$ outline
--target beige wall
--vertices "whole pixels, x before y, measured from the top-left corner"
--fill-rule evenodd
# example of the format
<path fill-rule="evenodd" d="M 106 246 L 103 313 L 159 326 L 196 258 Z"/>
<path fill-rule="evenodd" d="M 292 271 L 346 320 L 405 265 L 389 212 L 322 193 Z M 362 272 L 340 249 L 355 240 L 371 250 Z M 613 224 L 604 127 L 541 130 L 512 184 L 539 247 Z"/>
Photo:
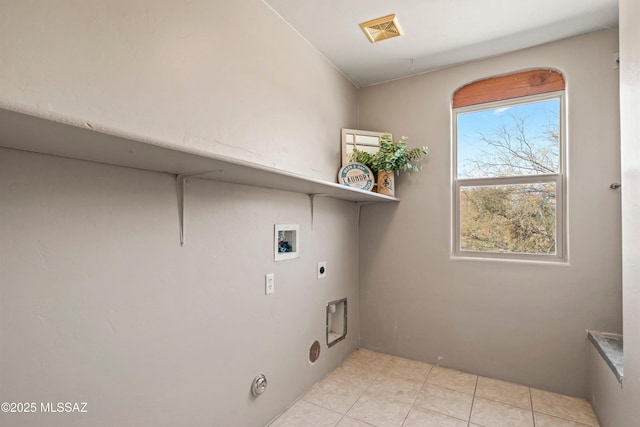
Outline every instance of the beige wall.
<path fill-rule="evenodd" d="M 638 22 L 640 11 L 640 4 L 635 0 L 620 0 L 620 40 L 621 74 L 620 92 L 621 102 L 622 191 L 623 272 L 624 377 L 623 381 L 625 426 L 637 425 L 640 415 L 638 404 L 640 400 L 640 203 L 640 127 L 638 120 L 640 113 L 640 29 Z"/>
<path fill-rule="evenodd" d="M 573 395 L 586 396 L 588 343 L 584 329 L 590 328 L 616 332 L 621 331 L 621 285 L 620 192 L 609 190 L 609 184 L 620 180 L 618 73 L 612 66 L 612 54 L 617 51 L 617 32 L 606 30 L 485 60 L 361 89 L 359 93 L 359 127 L 408 136 L 411 143 L 430 146 L 430 158 L 421 174 L 403 178 L 398 184 L 399 206 L 366 206 L 360 227 L 361 329 L 363 347 L 417 359 L 446 366 Z M 538 67 L 550 67 L 564 72 L 567 83 L 568 133 L 568 166 L 569 264 L 451 259 L 451 96 L 458 87 L 480 78 Z"/>
<path fill-rule="evenodd" d="M 0 400 L 89 401 L 89 414 L 82 416 L 0 418 L 2 425 L 263 425 L 358 345 L 359 318 L 365 347 L 432 362 L 443 356 L 440 364 L 557 391 L 585 395 L 587 345 L 584 328 L 621 331 L 619 194 L 606 187 L 619 179 L 617 73 L 611 68 L 611 54 L 617 50 L 617 33 L 604 31 L 488 60 L 363 89 L 359 92 L 261 1 L 88 1 L 46 2 L 0 0 L 0 104 L 37 113 L 64 115 L 167 141 L 178 147 L 231 156 L 333 181 L 339 162 L 339 128 L 356 127 L 390 131 L 431 147 L 431 156 L 424 173 L 400 181 L 400 205 L 363 207 L 359 249 L 355 205 L 318 198 L 312 230 L 308 199 L 303 195 L 194 180 L 188 185 L 188 246 L 179 248 L 175 186 L 172 176 L 1 149 L 0 154 L 0 349 Z M 557 67 L 567 76 L 570 138 L 570 265 L 450 260 L 450 96 L 458 86 L 479 78 L 539 66 Z M 307 349 L 315 338 L 324 343 L 324 303 L 345 296 L 350 299 L 349 339 L 324 352 L 316 366 L 307 362 Z M 301 224 L 303 253 L 299 260 L 273 264 L 270 244 L 273 223 L 296 222 Z M 270 377 L 269 391 L 256 401 L 248 395 L 250 380 L 262 370 Z M 632 268 L 625 283 L 630 313 L 637 301 Z M 263 296 L 264 273 L 276 273 L 276 294 Z M 315 278 L 315 262 L 328 260 L 329 277 L 320 283 Z M 637 353 L 627 334 L 636 318 L 624 317 L 628 355 Z M 627 22 L 627 52 L 638 48 Z M 629 415 L 638 389 L 629 379 Z M 627 117 L 637 117 L 637 103 L 630 99 Z M 629 88 L 637 86 L 637 76 L 627 67 Z M 632 227 L 635 205 L 629 202 L 627 219 Z M 636 266 L 631 242 L 627 265 Z M 628 159 L 627 171 L 637 170 L 637 162 Z M 637 134 L 629 121 L 628 142 Z M 358 295 L 365 309 L 359 317 Z"/>
<path fill-rule="evenodd" d="M 357 213 L 355 204 L 320 198 L 315 201 L 313 230 L 307 195 L 195 180 L 189 182 L 186 214 L 187 246 L 180 248 L 175 176 L 1 149 L 0 164 L 0 401 L 87 401 L 88 415 L 0 415 L 1 426 L 35 426 L 196 425 L 253 427 L 264 424 L 337 365 L 359 343 Z M 174 146 L 231 156 L 333 181 L 340 161 L 339 128 L 357 125 L 356 88 L 261 1 L 84 1 L 44 2 L 0 0 L 0 104 L 41 115 L 56 114 L 170 142 Z M 325 303 L 347 296 L 350 315 L 348 339 L 327 350 L 325 342 Z M 300 223 L 302 253 L 300 259 L 273 263 L 273 224 Z M 261 371 L 270 379 L 267 393 L 255 400 L 249 394 L 251 379 Z M 314 366 L 308 363 L 308 349 L 316 338 L 323 344 L 321 358 Z M 264 296 L 264 274 L 275 272 L 275 295 Z M 327 261 L 328 278 L 316 280 L 316 262 Z"/>
<path fill-rule="evenodd" d="M 132 133 L 167 141 L 180 147 L 235 157 L 333 181 L 340 162 L 339 128 L 355 126 L 356 88 L 266 5 L 260 0 L 188 1 L 98 0 L 51 2 L 12 0 L 0 0 L 0 104 L 30 110 L 40 115 L 61 114 Z"/>
<path fill-rule="evenodd" d="M 590 392 L 595 401 L 594 407 L 602 427 L 629 427 L 636 426 L 640 417 L 640 409 L 638 405 L 640 397 L 640 321 L 638 311 L 640 303 L 640 206 L 638 202 L 640 198 L 640 125 L 637 120 L 640 115 L 640 30 L 637 24 L 637 18 L 640 14 L 640 6 L 636 0 L 619 0 L 620 26 L 620 94 L 622 197 L 622 253 L 624 356 L 624 375 L 621 388 L 616 387 L 614 376 L 609 372 L 592 369 L 591 388 Z"/>
<path fill-rule="evenodd" d="M 306 195 L 198 180 L 189 182 L 186 215 L 188 238 L 186 246 L 180 248 L 174 177 L 167 175 L 0 148 L 0 229 L 1 315 L 0 401 L 45 402 L 88 401 L 88 415 L 42 414 L 32 415 L 0 414 L 1 426 L 227 425 L 252 427 L 263 425 L 342 361 L 358 344 L 357 210 L 353 204 L 322 198 L 315 202 L 313 231 L 310 222 L 309 202 Z M 325 340 L 325 303 L 347 296 L 350 318 L 348 339 L 328 349 Z M 302 253 L 300 259 L 273 263 L 273 224 L 300 223 Z M 266 374 L 270 383 L 266 393 L 257 399 L 250 397 L 250 382 L 260 371 Z M 321 359 L 312 366 L 308 360 L 308 349 L 316 338 L 322 345 Z M 264 273 L 275 273 L 275 294 L 264 296 Z M 316 262 L 327 260 L 328 278 L 317 281 Z"/>
<path fill-rule="evenodd" d="M 589 392 L 588 399 L 597 415 L 600 427 L 623 427 L 626 425 L 633 426 L 633 424 L 625 424 L 625 419 L 623 385 L 618 380 L 610 367 L 600 354 L 594 344 L 589 347 Z"/>

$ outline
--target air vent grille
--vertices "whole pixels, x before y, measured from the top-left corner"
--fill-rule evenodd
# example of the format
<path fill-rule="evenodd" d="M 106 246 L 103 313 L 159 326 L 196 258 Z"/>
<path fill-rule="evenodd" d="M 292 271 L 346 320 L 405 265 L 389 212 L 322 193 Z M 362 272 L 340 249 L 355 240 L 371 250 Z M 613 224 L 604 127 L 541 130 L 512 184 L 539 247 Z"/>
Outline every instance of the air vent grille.
<path fill-rule="evenodd" d="M 383 40 L 403 35 L 403 32 L 394 13 L 390 15 L 386 16 L 369 21 L 361 23 L 360 26 L 371 43 L 374 43 Z"/>

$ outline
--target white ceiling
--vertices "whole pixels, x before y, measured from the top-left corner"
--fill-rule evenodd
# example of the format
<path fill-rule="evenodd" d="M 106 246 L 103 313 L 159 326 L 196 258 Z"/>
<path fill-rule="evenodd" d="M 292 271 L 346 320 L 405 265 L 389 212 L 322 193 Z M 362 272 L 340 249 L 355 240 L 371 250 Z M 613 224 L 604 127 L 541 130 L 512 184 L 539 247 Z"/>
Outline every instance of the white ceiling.
<path fill-rule="evenodd" d="M 500 54 L 604 28 L 618 28 L 618 0 L 356 0 L 263 0 L 342 71 L 356 86 L 364 86 L 440 68 L 463 62 Z M 359 23 L 386 15 L 396 13 L 405 35 L 371 44 L 360 29 Z"/>

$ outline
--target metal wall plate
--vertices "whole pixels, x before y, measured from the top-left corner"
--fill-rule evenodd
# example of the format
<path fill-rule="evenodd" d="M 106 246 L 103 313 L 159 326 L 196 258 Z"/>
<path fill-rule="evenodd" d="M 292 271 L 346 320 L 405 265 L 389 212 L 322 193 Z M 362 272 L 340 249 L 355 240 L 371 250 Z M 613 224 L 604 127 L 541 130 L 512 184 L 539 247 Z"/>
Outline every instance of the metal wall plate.
<path fill-rule="evenodd" d="M 267 380 L 265 375 L 261 373 L 257 375 L 254 379 L 252 383 L 251 391 L 253 395 L 257 397 L 265 392 L 267 387 Z"/>

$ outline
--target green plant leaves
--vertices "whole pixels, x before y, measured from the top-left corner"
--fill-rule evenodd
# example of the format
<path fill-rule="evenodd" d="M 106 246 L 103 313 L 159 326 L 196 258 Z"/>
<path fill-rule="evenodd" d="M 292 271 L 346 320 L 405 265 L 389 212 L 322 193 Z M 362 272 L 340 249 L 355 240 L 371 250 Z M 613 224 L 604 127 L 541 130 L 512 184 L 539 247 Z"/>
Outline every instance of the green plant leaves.
<path fill-rule="evenodd" d="M 397 171 L 407 171 L 411 173 L 419 171 L 420 167 L 416 164 L 429 153 L 427 147 L 408 149 L 407 138 L 403 137 L 401 141 L 393 142 L 390 134 L 385 134 L 381 137 L 380 150 L 372 156 L 372 161 L 373 169 L 378 170 L 384 170 L 388 172 Z"/>
<path fill-rule="evenodd" d="M 363 163 L 375 173 L 381 170 L 392 172 L 407 171 L 410 173 L 418 172 L 421 168 L 416 164 L 421 161 L 422 157 L 428 155 L 428 148 L 425 146 L 418 148 L 408 149 L 407 137 L 402 137 L 401 141 L 394 142 L 390 134 L 386 133 L 381 136 L 379 151 L 374 154 L 354 149 L 349 161 Z"/>

